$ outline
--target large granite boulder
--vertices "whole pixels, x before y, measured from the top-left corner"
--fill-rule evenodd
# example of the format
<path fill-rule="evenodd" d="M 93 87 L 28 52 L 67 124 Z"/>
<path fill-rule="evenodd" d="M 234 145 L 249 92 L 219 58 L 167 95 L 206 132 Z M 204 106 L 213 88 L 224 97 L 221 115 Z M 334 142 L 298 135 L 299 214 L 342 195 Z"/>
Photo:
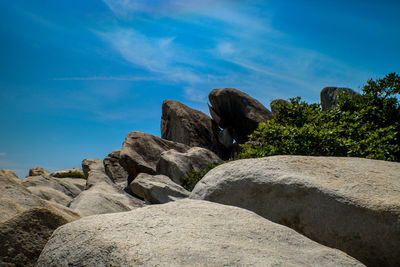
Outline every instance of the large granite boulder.
<path fill-rule="evenodd" d="M 180 199 L 189 197 L 190 192 L 185 189 L 179 185 L 175 183 L 168 177 L 164 175 L 150 175 L 145 173 L 141 173 L 134 179 L 130 185 L 131 191 L 136 195 L 140 197 L 153 204 L 161 204 Z"/>
<path fill-rule="evenodd" d="M 82 167 L 87 179 L 86 190 L 82 192 L 75 198 L 72 201 L 69 205 L 70 208 L 78 212 L 83 216 L 87 216 L 97 214 L 111 213 L 127 211 L 143 206 L 143 202 L 140 200 L 128 194 L 116 185 L 105 173 L 103 162 L 97 159 L 86 159 L 82 161 Z"/>
<path fill-rule="evenodd" d="M 37 262 L 37 267 L 60 266 L 199 266 L 365 266 L 341 251 L 326 247 L 310 240 L 291 229 L 271 222 L 249 211 L 237 208 L 204 201 L 182 200 L 161 205 L 154 205 L 124 213 L 91 216 L 65 225 L 57 229 L 43 250 Z"/>
<path fill-rule="evenodd" d="M 207 115 L 200 111 L 192 109 L 185 105 L 177 101 L 171 100 L 164 100 L 162 107 L 161 130 L 161 137 L 164 139 L 185 144 L 191 147 L 203 147 L 217 153 L 219 151 L 218 136 L 219 128 L 215 122 Z"/>
<path fill-rule="evenodd" d="M 41 167 L 37 166 L 38 167 L 31 168 L 29 171 L 29 175 L 27 176 L 38 176 L 42 175 L 45 176 L 49 176 L 50 174 L 50 172 L 46 170 Z"/>
<path fill-rule="evenodd" d="M 338 103 L 339 98 L 338 96 L 343 93 L 346 93 L 353 97 L 359 95 L 358 93 L 353 90 L 349 88 L 330 87 L 326 87 L 321 90 L 320 95 L 320 99 L 322 110 L 327 110 Z"/>
<path fill-rule="evenodd" d="M 208 163 L 209 164 L 218 164 L 222 160 L 214 153 L 209 150 L 199 147 L 195 147 L 190 149 L 186 152 L 179 152 L 173 149 L 163 152 L 157 165 L 156 172 L 167 176 L 173 180 L 176 183 L 180 185 L 182 184 L 182 178 L 188 171 L 195 170 L 206 167 Z"/>
<path fill-rule="evenodd" d="M 156 175 L 156 167 L 162 152 L 172 149 L 174 149 L 179 152 L 186 152 L 190 147 L 184 144 L 168 141 L 152 135 L 137 131 L 129 132 L 123 144 L 123 147 L 120 153 L 120 165 L 134 178 L 140 173 L 147 173 L 152 175 Z"/>
<path fill-rule="evenodd" d="M 6 175 L 2 175 L 0 178 L 0 221 L 6 220 L 21 212 L 34 207 L 44 207 L 49 209 L 60 213 L 72 220 L 78 218 L 79 218 L 79 214 L 72 210 L 56 203 L 47 201 L 40 198 L 30 192 L 26 187 L 21 184 L 21 181 L 13 176 Z"/>
<path fill-rule="evenodd" d="M 260 102 L 246 94 L 245 93 L 233 88 L 225 88 L 221 89 L 215 89 L 210 92 L 209 96 L 209 100 L 211 104 L 210 109 L 210 113 L 213 118 L 221 128 L 230 129 L 230 133 L 235 140 L 239 143 L 245 143 L 248 139 L 248 135 L 252 133 L 257 128 L 259 123 L 268 121 L 273 117 L 272 113 L 264 106 Z"/>
<path fill-rule="evenodd" d="M 117 184 L 120 188 L 124 188 L 128 186 L 128 175 L 129 175 L 125 170 L 120 164 L 119 162 L 120 158 L 120 150 L 116 150 L 112 152 L 103 160 L 105 171 L 105 172 L 112 181 Z"/>
<path fill-rule="evenodd" d="M 221 165 L 210 171 L 196 186 L 193 190 L 190 197 L 196 199 L 202 199 L 243 208 L 253 211 L 270 220 L 290 227 L 312 239 L 322 244 L 342 250 L 369 266 L 400 266 L 400 163 L 356 158 L 321 157 L 299 156 L 275 156 L 265 158 L 240 160 Z"/>
<path fill-rule="evenodd" d="M 4 222 L 0 222 L 0 266 L 35 266 L 37 260 L 42 250 L 55 229 L 62 225 L 71 221 L 71 218 L 52 210 L 42 207 L 34 207 L 16 215 Z"/>
<path fill-rule="evenodd" d="M 67 206 L 70 201 L 78 195 L 80 194 L 83 189 L 83 185 L 85 185 L 86 181 L 85 179 L 79 179 L 57 178 L 50 176 L 29 176 L 21 180 L 21 184 L 27 188 L 31 192 L 35 195 L 41 198 L 46 200 L 53 201 L 62 205 Z"/>

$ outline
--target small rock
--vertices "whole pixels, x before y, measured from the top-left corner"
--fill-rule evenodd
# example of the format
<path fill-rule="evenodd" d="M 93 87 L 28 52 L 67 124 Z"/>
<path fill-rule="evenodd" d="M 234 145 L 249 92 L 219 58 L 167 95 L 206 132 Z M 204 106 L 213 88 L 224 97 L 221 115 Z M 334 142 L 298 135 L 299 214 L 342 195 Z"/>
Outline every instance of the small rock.
<path fill-rule="evenodd" d="M 29 171 L 29 175 L 27 176 L 38 176 L 42 175 L 45 176 L 49 176 L 50 174 L 50 172 L 38 166 L 33 168 L 32 167 Z"/>

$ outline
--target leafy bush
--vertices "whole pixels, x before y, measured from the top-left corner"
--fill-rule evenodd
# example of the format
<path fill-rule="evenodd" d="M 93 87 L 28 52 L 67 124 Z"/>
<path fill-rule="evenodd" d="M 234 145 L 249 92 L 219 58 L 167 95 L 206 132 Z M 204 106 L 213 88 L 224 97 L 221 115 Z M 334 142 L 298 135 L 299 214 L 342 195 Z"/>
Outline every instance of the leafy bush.
<path fill-rule="evenodd" d="M 82 173 L 76 172 L 67 172 L 63 173 L 58 173 L 53 176 L 53 177 L 60 178 L 81 178 L 86 179 L 86 178 Z"/>
<path fill-rule="evenodd" d="M 399 102 L 400 86 L 400 76 L 391 72 L 382 79 L 367 81 L 362 94 L 353 98 L 346 94 L 339 95 L 339 104 L 326 111 L 322 111 L 319 104 L 311 104 L 301 101 L 300 97 L 290 99 L 290 103 L 277 103 L 280 112 L 271 120 L 265 123 L 261 123 L 256 131 L 249 136 L 249 142 L 241 146 L 240 158 L 249 158 L 276 155 L 303 155 L 326 156 L 342 156 L 361 157 L 393 161 L 400 161 L 400 106 Z"/>
<path fill-rule="evenodd" d="M 182 181 L 182 186 L 187 190 L 191 192 L 197 183 L 199 181 L 212 169 L 219 165 L 220 164 L 215 165 L 215 164 L 208 163 L 205 168 L 201 168 L 197 170 L 193 170 L 188 172 L 183 176 Z"/>

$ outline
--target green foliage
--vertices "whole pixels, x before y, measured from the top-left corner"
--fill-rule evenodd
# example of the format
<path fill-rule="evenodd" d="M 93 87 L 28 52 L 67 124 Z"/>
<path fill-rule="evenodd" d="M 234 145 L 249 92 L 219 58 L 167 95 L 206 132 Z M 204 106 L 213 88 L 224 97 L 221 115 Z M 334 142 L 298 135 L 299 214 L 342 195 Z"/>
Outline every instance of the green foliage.
<path fill-rule="evenodd" d="M 308 104 L 297 97 L 290 100 L 290 104 L 278 103 L 279 113 L 271 120 L 265 123 L 261 123 L 256 131 L 249 136 L 249 142 L 241 146 L 241 151 L 238 157 L 243 158 L 263 157 L 273 155 L 304 155 L 327 156 L 342 156 L 361 157 L 393 161 L 400 161 L 400 106 L 399 102 L 400 84 L 400 76 L 394 73 L 390 73 L 381 79 L 367 81 L 362 94 L 353 98 L 346 94 L 339 95 L 339 104 L 326 111 L 322 111 L 318 104 Z"/>
<path fill-rule="evenodd" d="M 197 183 L 199 181 L 212 169 L 219 165 L 220 164 L 214 164 L 208 163 L 205 168 L 201 168 L 197 170 L 194 170 L 190 171 L 183 176 L 182 181 L 182 186 L 187 190 L 191 192 Z"/>
<path fill-rule="evenodd" d="M 86 178 L 82 173 L 76 172 L 68 172 L 64 173 L 59 173 L 54 175 L 54 177 L 59 178 L 79 178 L 86 179 Z"/>

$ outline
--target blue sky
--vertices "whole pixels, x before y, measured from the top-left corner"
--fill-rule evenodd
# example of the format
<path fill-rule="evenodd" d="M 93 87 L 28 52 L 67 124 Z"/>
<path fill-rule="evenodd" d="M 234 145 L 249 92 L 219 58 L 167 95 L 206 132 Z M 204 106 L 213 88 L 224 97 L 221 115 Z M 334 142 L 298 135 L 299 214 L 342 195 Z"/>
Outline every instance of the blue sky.
<path fill-rule="evenodd" d="M 161 104 L 164 99 L 178 100 L 191 107 L 207 113 L 207 94 L 214 88 L 235 87 L 256 98 L 268 107 L 271 99 L 299 96 L 309 102 L 319 102 L 319 91 L 326 86 L 344 86 L 359 90 L 367 79 L 381 77 L 390 72 L 400 72 L 400 1 L 312 1 L 281 1 L 141 0 L 12 0 L 0 0 L 0 126 L 0 167 L 14 170 L 23 178 L 31 167 L 40 166 L 50 170 L 79 167 L 83 158 L 104 158 L 109 152 L 120 148 L 127 133 L 134 130 L 160 135 Z"/>

